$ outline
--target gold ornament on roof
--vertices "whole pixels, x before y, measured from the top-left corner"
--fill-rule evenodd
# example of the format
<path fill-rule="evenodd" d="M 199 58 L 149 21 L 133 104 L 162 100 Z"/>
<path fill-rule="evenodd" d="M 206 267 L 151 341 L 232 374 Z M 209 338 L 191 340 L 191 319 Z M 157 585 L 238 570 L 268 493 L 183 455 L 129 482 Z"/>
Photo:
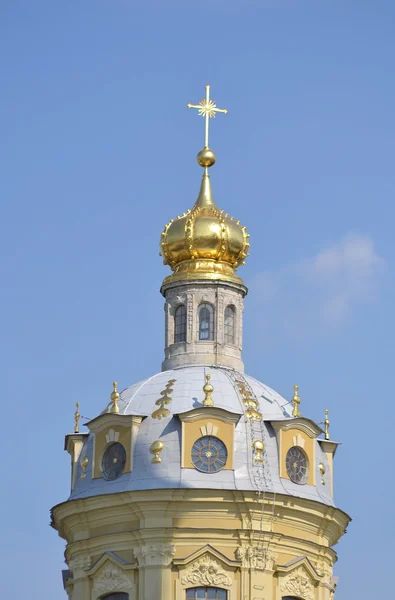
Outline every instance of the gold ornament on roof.
<path fill-rule="evenodd" d="M 296 417 L 300 417 L 301 415 L 299 408 L 300 403 L 301 399 L 298 393 L 298 385 L 294 385 L 294 395 L 292 399 L 293 405 L 292 416 Z"/>
<path fill-rule="evenodd" d="M 329 418 L 328 415 L 329 412 L 328 409 L 325 409 L 325 419 L 324 424 L 325 440 L 330 440 L 329 428 L 330 424 Z"/>
<path fill-rule="evenodd" d="M 176 381 L 175 379 L 170 379 L 167 383 L 164 390 L 163 389 L 160 393 L 162 397 L 158 399 L 155 403 L 159 408 L 152 412 L 151 416 L 155 419 L 160 419 L 168 417 L 170 414 L 170 410 L 165 407 L 172 402 L 172 398 L 170 395 L 174 392 L 173 386 Z"/>
<path fill-rule="evenodd" d="M 326 470 L 324 465 L 321 461 L 319 464 L 319 469 L 321 476 L 321 484 L 325 485 L 325 481 L 324 476 Z"/>
<path fill-rule="evenodd" d="M 86 456 L 80 460 L 80 463 L 82 471 L 80 477 L 82 479 L 86 478 L 86 470 L 88 466 L 89 462 L 89 458 Z"/>
<path fill-rule="evenodd" d="M 160 456 L 160 452 L 162 451 L 164 447 L 164 443 L 159 440 L 157 440 L 152 443 L 150 447 L 150 452 L 155 455 L 154 456 L 151 461 L 151 463 L 155 464 L 156 463 L 161 463 L 162 460 Z"/>
<path fill-rule="evenodd" d="M 264 448 L 264 443 L 260 440 L 255 440 L 252 445 L 253 446 L 254 454 L 254 462 L 261 464 L 264 462 L 263 454 Z"/>
<path fill-rule="evenodd" d="M 210 382 L 211 377 L 210 373 L 205 375 L 206 382 L 203 388 L 204 394 L 205 392 L 205 397 L 202 404 L 206 407 L 210 406 L 214 406 L 214 402 L 211 396 L 211 395 L 214 390 L 213 386 Z"/>
<path fill-rule="evenodd" d="M 109 410 L 110 413 L 119 413 L 120 411 L 119 407 L 118 402 L 120 395 L 117 389 L 117 383 L 115 380 L 113 383 L 113 390 L 110 396 L 111 402 L 112 402 L 110 407 Z"/>
<path fill-rule="evenodd" d="M 204 167 L 207 174 L 207 168 L 208 168 L 214 165 L 216 158 L 214 152 L 209 147 L 209 122 L 210 118 L 215 118 L 217 112 L 227 114 L 227 109 L 221 109 L 217 107 L 214 101 L 210 99 L 210 85 L 206 85 L 206 95 L 205 99 L 200 100 L 198 105 L 188 104 L 188 108 L 193 108 L 198 110 L 199 116 L 203 116 L 205 119 L 205 140 L 204 149 L 200 151 L 197 156 L 197 160 L 200 166 Z"/>
<path fill-rule="evenodd" d="M 173 270 L 173 274 L 165 279 L 164 284 L 171 283 L 175 281 L 195 279 L 223 280 L 243 284 L 242 279 L 236 275 L 236 269 L 243 264 L 249 249 L 249 235 L 244 227 L 222 210 L 218 209 L 213 198 L 208 168 L 214 165 L 216 159 L 215 154 L 209 147 L 209 120 L 219 112 L 226 113 L 227 109 L 219 109 L 210 97 L 210 86 L 206 86 L 206 96 L 198 105 L 188 103 L 188 107 L 197 109 L 199 114 L 205 118 L 205 147 L 197 154 L 197 161 L 204 169 L 200 191 L 197 200 L 192 208 L 167 224 L 162 232 L 160 253 L 163 258 L 163 262 Z"/>
<path fill-rule="evenodd" d="M 75 425 L 74 428 L 74 433 L 79 433 L 79 427 L 80 415 L 79 406 L 79 402 L 76 402 L 76 410 L 74 414 Z"/>

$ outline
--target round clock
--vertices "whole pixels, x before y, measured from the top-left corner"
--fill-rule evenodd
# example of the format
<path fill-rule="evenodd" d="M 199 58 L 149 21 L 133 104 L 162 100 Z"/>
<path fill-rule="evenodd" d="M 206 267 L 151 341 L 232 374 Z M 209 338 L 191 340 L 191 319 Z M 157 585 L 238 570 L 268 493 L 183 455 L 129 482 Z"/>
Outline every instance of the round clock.
<path fill-rule="evenodd" d="M 113 480 L 119 477 L 122 473 L 124 469 L 126 461 L 126 451 L 122 444 L 116 442 L 107 447 L 104 453 L 102 460 L 102 473 L 105 479 L 109 480 Z"/>
<path fill-rule="evenodd" d="M 301 484 L 305 484 L 308 478 L 308 462 L 306 454 L 298 447 L 294 446 L 288 450 L 286 457 L 286 467 L 287 473 L 289 477 L 294 483 Z"/>
<path fill-rule="evenodd" d="M 197 470 L 207 473 L 215 473 L 221 470 L 225 466 L 227 459 L 227 450 L 225 444 L 217 438 L 213 436 L 204 436 L 197 440 L 193 445 L 191 454 L 192 462 Z"/>

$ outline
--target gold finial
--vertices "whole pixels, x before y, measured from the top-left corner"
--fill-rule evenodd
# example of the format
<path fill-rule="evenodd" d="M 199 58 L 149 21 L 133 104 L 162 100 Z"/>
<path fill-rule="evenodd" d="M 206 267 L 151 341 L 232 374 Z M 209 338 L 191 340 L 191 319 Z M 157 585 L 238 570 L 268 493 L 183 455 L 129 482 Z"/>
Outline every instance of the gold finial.
<path fill-rule="evenodd" d="M 319 469 L 321 476 L 321 484 L 325 485 L 325 481 L 324 476 L 326 470 L 324 465 L 321 461 L 319 464 Z"/>
<path fill-rule="evenodd" d="M 325 409 L 325 417 L 324 426 L 325 436 L 325 440 L 330 440 L 330 436 L 329 431 L 330 422 L 328 417 L 328 413 L 329 413 L 328 409 Z"/>
<path fill-rule="evenodd" d="M 294 385 L 294 395 L 292 399 L 293 405 L 294 407 L 292 411 L 292 416 L 296 417 L 300 417 L 301 415 L 299 408 L 300 403 L 301 399 L 298 393 L 298 385 Z"/>
<path fill-rule="evenodd" d="M 210 99 L 210 85 L 206 85 L 206 97 L 198 102 L 200 103 L 196 105 L 188 103 L 188 108 L 193 108 L 198 110 L 199 116 L 203 116 L 205 119 L 205 142 L 204 149 L 200 151 L 197 157 L 197 160 L 200 165 L 205 168 L 205 172 L 207 173 L 207 168 L 212 166 L 215 162 L 216 158 L 214 152 L 209 147 L 209 118 L 215 118 L 217 112 L 226 114 L 228 109 L 223 109 L 217 108 L 216 103 Z"/>
<path fill-rule="evenodd" d="M 254 454 L 254 462 L 262 464 L 264 461 L 263 455 L 264 447 L 264 443 L 260 440 L 255 440 L 252 445 L 253 446 Z"/>
<path fill-rule="evenodd" d="M 79 402 L 76 402 L 76 410 L 74 414 L 75 425 L 74 428 L 74 433 L 79 433 L 79 427 L 80 415 L 79 406 Z"/>
<path fill-rule="evenodd" d="M 110 396 L 110 398 L 112 402 L 112 404 L 109 410 L 110 413 L 119 413 L 120 411 L 119 407 L 118 402 L 120 395 L 117 389 L 117 383 L 115 380 L 113 383 L 113 390 Z"/>
<path fill-rule="evenodd" d="M 161 463 L 162 459 L 159 455 L 163 449 L 164 445 L 160 440 L 157 440 L 152 443 L 150 447 L 150 452 L 155 455 L 154 456 L 151 461 L 153 463 Z"/>
<path fill-rule="evenodd" d="M 215 390 L 210 382 L 211 377 L 210 373 L 205 375 L 206 382 L 203 388 L 204 394 L 205 392 L 205 397 L 203 401 L 203 406 L 207 407 L 210 406 L 214 406 L 214 402 L 212 398 L 211 397 L 211 393 Z"/>
<path fill-rule="evenodd" d="M 89 463 L 89 459 L 86 455 L 84 458 L 80 460 L 80 464 L 82 469 L 82 474 L 81 472 L 80 478 L 82 479 L 86 478 L 86 470 Z"/>

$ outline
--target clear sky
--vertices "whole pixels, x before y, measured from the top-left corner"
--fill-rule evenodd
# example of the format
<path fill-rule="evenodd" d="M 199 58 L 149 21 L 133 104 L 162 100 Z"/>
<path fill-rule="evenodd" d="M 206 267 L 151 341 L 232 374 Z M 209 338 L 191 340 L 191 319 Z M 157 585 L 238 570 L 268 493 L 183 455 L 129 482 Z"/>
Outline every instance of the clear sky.
<path fill-rule="evenodd" d="M 205 83 L 212 84 L 212 97 L 230 112 L 218 116 L 212 126 L 211 145 L 218 155 L 211 179 L 217 204 L 246 224 L 251 234 L 251 255 L 240 273 L 251 290 L 246 300 L 244 351 L 246 370 L 290 399 L 294 382 L 299 384 L 303 413 L 321 422 L 329 406 L 332 436 L 343 443 L 336 456 L 336 503 L 354 518 L 339 546 L 337 600 L 388 598 L 385 576 L 394 570 L 394 380 L 395 298 L 394 273 L 395 5 L 393 1 L 349 0 L 218 0 L 211 2 L 108 0 L 1 0 L 0 5 L 0 118 L 1 278 L 2 452 L 1 537 L 2 593 L 4 597 L 57 600 L 65 598 L 61 581 L 64 543 L 49 526 L 49 507 L 66 499 L 69 491 L 69 457 L 63 450 L 64 434 L 72 430 L 75 401 L 80 401 L 82 414 L 92 418 L 106 405 L 114 378 L 121 389 L 160 370 L 164 335 L 163 301 L 158 288 L 168 272 L 157 253 L 162 224 L 192 206 L 198 191 L 201 172 L 194 159 L 203 142 L 203 121 L 185 105 L 203 98 Z"/>

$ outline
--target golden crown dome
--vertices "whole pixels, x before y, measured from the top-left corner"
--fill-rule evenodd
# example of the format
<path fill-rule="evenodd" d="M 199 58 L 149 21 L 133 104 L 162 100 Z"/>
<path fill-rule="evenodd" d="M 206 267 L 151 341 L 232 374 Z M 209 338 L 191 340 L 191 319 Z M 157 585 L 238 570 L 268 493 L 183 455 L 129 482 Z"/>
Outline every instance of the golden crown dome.
<path fill-rule="evenodd" d="M 249 245 L 249 235 L 241 224 L 217 208 L 213 199 L 208 168 L 214 165 L 216 158 L 214 153 L 209 147 L 209 121 L 219 113 L 227 113 L 227 109 L 220 109 L 210 97 L 210 86 L 206 84 L 206 96 L 196 105 L 188 103 L 188 108 L 197 109 L 199 115 L 205 117 L 205 141 L 204 148 L 197 154 L 197 162 L 205 169 L 198 197 L 192 209 L 168 223 L 165 227 L 161 237 L 161 249 L 160 253 L 163 257 L 164 263 L 169 265 L 174 273 L 164 280 L 164 285 L 175 281 L 197 279 L 225 280 L 243 284 L 242 279 L 236 275 L 235 271 L 244 261 L 248 254 Z"/>
<path fill-rule="evenodd" d="M 207 147 L 198 154 L 198 161 L 205 169 L 198 197 L 192 209 L 168 223 L 165 227 L 161 237 L 161 253 L 165 264 L 169 265 L 173 271 L 172 275 L 165 279 L 164 284 L 179 280 L 198 279 L 219 279 L 242 283 L 241 278 L 237 276 L 235 272 L 238 267 L 243 264 L 248 253 L 249 243 L 249 235 L 244 227 L 223 211 L 218 209 L 212 196 L 210 177 L 206 169 L 215 162 L 215 154 Z"/>

